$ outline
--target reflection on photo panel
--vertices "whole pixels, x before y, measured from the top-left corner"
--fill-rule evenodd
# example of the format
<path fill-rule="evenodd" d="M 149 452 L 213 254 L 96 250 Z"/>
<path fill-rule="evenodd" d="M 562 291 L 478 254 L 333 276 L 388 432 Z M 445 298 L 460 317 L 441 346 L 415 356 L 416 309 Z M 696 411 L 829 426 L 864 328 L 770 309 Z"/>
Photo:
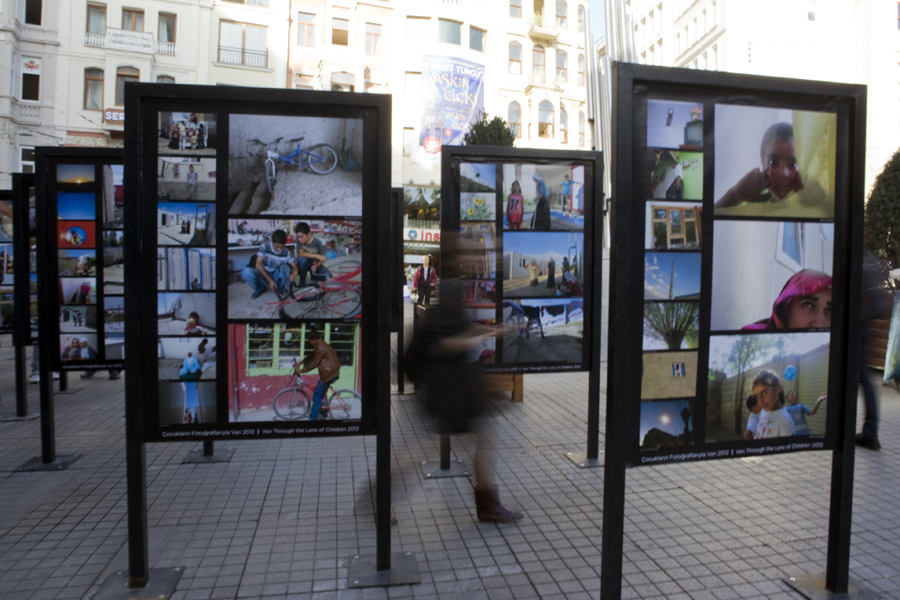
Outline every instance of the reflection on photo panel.
<path fill-rule="evenodd" d="M 689 102 L 653 99 L 647 101 L 647 147 L 675 149 L 701 149 L 703 144 L 703 102 Z"/>
<path fill-rule="evenodd" d="M 692 400 L 686 399 L 646 402 L 641 402 L 640 407 L 639 443 L 641 449 L 650 449 L 679 446 L 685 446 L 695 444 Z"/>
<path fill-rule="evenodd" d="M 158 335 L 198 336 L 202 337 L 215 335 L 216 313 L 216 296 L 214 292 L 210 293 L 169 292 L 158 294 Z"/>
<path fill-rule="evenodd" d="M 158 380 L 194 381 L 199 380 L 216 380 L 216 359 L 217 349 L 215 336 L 208 337 L 158 337 Z"/>
<path fill-rule="evenodd" d="M 501 191 L 501 208 L 503 219 L 503 228 L 512 231 L 522 230 L 545 231 L 583 231 L 585 204 L 585 172 L 583 166 L 562 163 L 552 164 L 503 164 L 503 185 Z"/>
<path fill-rule="evenodd" d="M 230 215 L 319 215 L 362 216 L 362 188 L 363 120 L 349 119 L 242 114 L 232 114 L 229 123 L 228 203 Z"/>
<path fill-rule="evenodd" d="M 713 270 L 710 326 L 713 331 L 733 330 L 830 329 L 834 240 L 834 225 L 830 223 L 804 223 L 788 221 L 718 221 L 714 225 Z"/>
<path fill-rule="evenodd" d="M 103 188 L 102 192 L 103 228 L 108 229 L 121 229 L 125 226 L 123 220 L 124 214 L 124 165 L 103 165 Z"/>
<path fill-rule="evenodd" d="M 98 360 L 97 349 L 97 342 L 98 338 L 96 333 L 78 333 L 72 334 L 66 333 L 60 335 L 60 357 L 63 362 L 94 361 Z"/>
<path fill-rule="evenodd" d="M 641 399 L 687 398 L 696 396 L 696 391 L 698 371 L 698 351 L 675 351 L 673 352 L 646 352 L 642 353 Z"/>
<path fill-rule="evenodd" d="M 644 256 L 644 300 L 699 300 L 701 287 L 701 254 L 697 252 L 646 252 Z"/>
<path fill-rule="evenodd" d="M 688 249 L 697 250 L 701 249 L 703 240 L 702 229 L 702 203 L 685 203 L 662 200 L 646 202 L 645 237 L 645 249 L 664 250 Z"/>
<path fill-rule="evenodd" d="M 160 155 L 170 155 L 196 157 L 201 156 L 215 156 L 216 151 L 217 131 L 216 115 L 208 113 L 184 112 L 160 112 L 159 117 L 159 128 L 158 151 Z"/>
<path fill-rule="evenodd" d="M 163 426 L 213 423 L 217 422 L 216 389 L 216 382 L 179 381 L 167 382 L 160 381 L 158 385 L 159 401 L 159 424 Z"/>
<path fill-rule="evenodd" d="M 459 249 L 463 250 L 492 250 L 496 248 L 498 242 L 495 231 L 495 223 L 462 223 L 460 226 Z"/>
<path fill-rule="evenodd" d="M 503 293 L 505 298 L 515 298 L 541 296 L 548 297 L 579 297 L 583 295 L 584 274 L 583 269 L 584 235 L 578 232 L 529 232 L 504 233 L 503 242 Z"/>
<path fill-rule="evenodd" d="M 216 162 L 214 158 L 201 158 L 181 156 L 163 156 L 158 158 L 157 191 L 159 201 L 180 200 L 215 200 L 216 178 Z"/>
<path fill-rule="evenodd" d="M 560 299 L 547 299 L 504 300 L 502 310 L 503 323 L 513 329 L 505 329 L 503 340 L 503 363 L 553 363 L 562 362 L 580 364 L 583 360 L 583 328 L 584 304 L 582 298 Z"/>
<path fill-rule="evenodd" d="M 158 246 L 182 245 L 199 246 L 215 244 L 215 203 L 167 202 L 158 202 L 157 216 Z"/>
<path fill-rule="evenodd" d="M 697 349 L 699 340 L 699 302 L 644 302 L 643 313 L 643 351 L 662 350 L 676 351 L 682 349 Z"/>
<path fill-rule="evenodd" d="M 654 199 L 669 200 L 703 200 L 703 152 L 697 152 L 650 148 L 647 152 L 647 166 L 650 173 L 650 197 Z"/>
<path fill-rule="evenodd" d="M 716 104 L 714 197 L 716 214 L 830 219 L 834 217 L 834 198 L 837 122 L 836 114 L 786 109 Z"/>
<path fill-rule="evenodd" d="M 706 420 L 706 442 L 821 435 L 825 433 L 827 407 L 828 367 L 830 334 L 826 332 L 801 333 L 748 333 L 733 335 L 711 336 L 710 343 Z"/>
<path fill-rule="evenodd" d="M 196 291 L 216 289 L 216 248 L 177 247 L 159 247 L 157 251 L 158 290 L 187 290 Z"/>

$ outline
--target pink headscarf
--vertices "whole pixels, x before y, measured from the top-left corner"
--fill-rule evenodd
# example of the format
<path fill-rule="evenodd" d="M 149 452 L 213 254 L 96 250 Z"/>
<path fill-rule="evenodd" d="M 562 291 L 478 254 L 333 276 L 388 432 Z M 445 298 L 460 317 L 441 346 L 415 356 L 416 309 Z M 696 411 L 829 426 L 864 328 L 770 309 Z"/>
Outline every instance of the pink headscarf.
<path fill-rule="evenodd" d="M 832 276 L 818 271 L 803 270 L 794 274 L 787 282 L 773 305 L 773 309 L 771 317 L 744 326 L 741 330 L 760 330 L 783 329 L 787 328 L 787 312 L 793 299 L 810 295 L 832 286 Z"/>

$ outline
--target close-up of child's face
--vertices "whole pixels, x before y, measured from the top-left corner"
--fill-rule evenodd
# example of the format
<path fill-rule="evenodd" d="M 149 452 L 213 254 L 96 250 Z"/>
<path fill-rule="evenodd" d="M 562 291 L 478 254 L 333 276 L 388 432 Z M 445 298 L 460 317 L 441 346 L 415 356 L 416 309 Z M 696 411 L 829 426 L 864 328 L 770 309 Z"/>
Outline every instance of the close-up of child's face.
<path fill-rule="evenodd" d="M 798 397 L 796 392 L 792 390 L 792 391 L 788 392 L 786 396 L 786 401 L 787 405 L 792 406 L 798 403 Z"/>
<path fill-rule="evenodd" d="M 279 253 L 285 246 L 285 244 L 282 244 L 273 242 L 272 244 L 273 250 L 277 253 Z"/>
<path fill-rule="evenodd" d="M 832 288 L 824 288 L 814 293 L 793 299 L 787 311 L 787 328 L 829 328 L 832 309 Z"/>
<path fill-rule="evenodd" d="M 795 147 L 793 138 L 780 139 L 776 138 L 767 145 L 764 162 L 766 177 L 766 182 L 770 190 L 776 194 L 779 198 L 783 199 L 794 190 L 799 177 L 799 168 L 797 163 Z"/>
<path fill-rule="evenodd" d="M 752 391 L 757 397 L 757 405 L 768 412 L 776 410 L 781 408 L 779 396 L 780 386 L 773 386 L 763 383 L 759 383 L 753 387 Z"/>
<path fill-rule="evenodd" d="M 516 182 L 512 184 L 512 193 L 516 194 L 520 194 L 521 190 L 520 185 Z"/>

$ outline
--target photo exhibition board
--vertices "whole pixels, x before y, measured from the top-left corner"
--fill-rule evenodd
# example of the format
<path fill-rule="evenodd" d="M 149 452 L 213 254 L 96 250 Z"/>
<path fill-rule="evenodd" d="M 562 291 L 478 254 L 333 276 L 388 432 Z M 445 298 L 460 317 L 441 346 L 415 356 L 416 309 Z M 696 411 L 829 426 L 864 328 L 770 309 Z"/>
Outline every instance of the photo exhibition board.
<path fill-rule="evenodd" d="M 470 336 L 467 359 L 489 373 L 528 373 L 590 370 L 591 332 L 590 310 L 595 262 L 593 258 L 596 177 L 600 168 L 596 153 L 451 148 L 446 146 L 441 203 L 441 310 L 446 310 L 450 298 L 446 296 L 444 283 L 457 278 L 460 284 L 446 289 L 460 289 L 460 313 L 467 330 L 478 333 Z"/>
<path fill-rule="evenodd" d="M 125 346 L 124 328 L 125 316 L 124 306 L 123 213 L 124 198 L 122 152 L 117 150 L 41 149 L 38 153 L 38 222 L 46 231 L 39 258 L 43 267 L 41 307 L 41 329 L 53 344 L 49 369 L 68 371 L 120 370 L 124 368 Z"/>
<path fill-rule="evenodd" d="M 158 86 L 148 86 L 148 93 L 140 98 L 142 172 L 157 175 L 141 179 L 138 207 L 141 223 L 155 222 L 155 228 L 141 230 L 141 324 L 154 333 L 152 346 L 144 339 L 142 374 L 146 441 L 182 441 L 187 439 L 297 437 L 375 433 L 374 378 L 363 375 L 374 370 L 374 344 L 377 279 L 374 275 L 378 216 L 382 180 L 377 159 L 379 115 L 384 115 L 383 99 L 357 101 L 357 95 L 324 94 L 289 93 L 291 101 L 277 103 L 241 100 L 228 101 L 221 91 L 198 87 L 200 98 L 180 101 L 158 99 Z M 346 101 L 342 107 L 329 103 L 334 96 Z M 239 89 L 232 98 L 250 93 Z M 363 187 L 363 180 L 380 183 Z"/>
<path fill-rule="evenodd" d="M 17 255 L 23 257 L 21 268 L 14 273 L 14 305 L 20 307 L 28 307 L 27 312 L 22 308 L 19 309 L 19 318 L 14 321 L 13 339 L 14 345 L 24 347 L 37 342 L 38 332 L 37 258 L 36 203 L 35 177 L 33 173 L 25 174 L 18 173 L 13 175 L 12 199 L 13 203 L 13 257 Z M 8 275 L 3 284 L 9 283 Z M 22 318 L 25 313 L 28 317 Z"/>
<path fill-rule="evenodd" d="M 6 334 L 13 333 L 15 328 L 14 310 L 15 304 L 14 233 L 16 208 L 15 210 L 14 192 L 10 190 L 0 190 L 0 333 Z"/>
<path fill-rule="evenodd" d="M 762 456 L 782 452 L 834 448 L 846 374 L 846 352 L 841 352 L 848 325 L 849 272 L 846 257 L 851 231 L 851 149 L 847 97 L 780 93 L 770 90 L 738 90 L 706 85 L 674 85 L 643 80 L 633 87 L 629 197 L 616 200 L 631 203 L 618 232 L 630 231 L 629 251 L 617 268 L 636 270 L 642 261 L 642 292 L 635 277 L 628 292 L 616 290 L 619 299 L 643 310 L 627 323 L 632 336 L 627 356 L 617 351 L 622 361 L 639 366 L 628 383 L 629 466 L 718 458 Z"/>

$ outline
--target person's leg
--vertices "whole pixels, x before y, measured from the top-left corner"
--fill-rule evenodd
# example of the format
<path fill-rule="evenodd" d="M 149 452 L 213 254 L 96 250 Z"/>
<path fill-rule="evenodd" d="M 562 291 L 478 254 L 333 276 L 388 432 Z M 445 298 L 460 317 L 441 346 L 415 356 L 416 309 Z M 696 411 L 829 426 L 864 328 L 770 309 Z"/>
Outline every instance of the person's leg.
<path fill-rule="evenodd" d="M 473 440 L 476 445 L 474 458 L 476 511 L 478 520 L 484 522 L 494 522 L 511 523 L 523 517 L 522 513 L 509 510 L 500 501 L 496 483 L 497 479 L 496 463 L 498 459 L 496 450 L 492 443 L 496 436 L 492 434 L 492 419 L 489 415 L 477 418 L 473 432 Z"/>
<path fill-rule="evenodd" d="M 318 420 L 325 392 L 329 384 L 320 378 L 320 379 L 315 388 L 309 420 L 314 421 Z"/>
<path fill-rule="evenodd" d="M 255 268 L 246 267 L 242 269 L 241 274 L 242 279 L 253 289 L 253 293 L 252 298 L 254 299 L 260 296 L 267 288 L 265 280 Z"/>
<path fill-rule="evenodd" d="M 39 368 L 39 352 L 37 346 L 32 346 L 32 355 L 31 364 L 30 383 L 39 383 L 40 379 Z"/>
<path fill-rule="evenodd" d="M 290 274 L 291 270 L 289 264 L 282 264 L 272 272 L 273 278 L 277 284 L 280 292 L 283 296 L 289 295 L 291 282 L 290 281 Z"/>
<path fill-rule="evenodd" d="M 880 444 L 878 440 L 878 398 L 871 382 L 869 370 L 866 364 L 864 348 L 865 348 L 865 326 L 863 326 L 863 341 L 859 355 L 859 369 L 860 379 L 863 389 L 865 411 L 865 415 L 861 438 L 858 437 L 858 441 L 864 446 L 876 449 L 880 448 Z"/>
<path fill-rule="evenodd" d="M 188 199 L 193 199 L 195 191 L 196 185 L 197 184 L 192 183 L 189 187 Z"/>
<path fill-rule="evenodd" d="M 425 286 L 424 289 L 424 299 L 423 304 L 431 304 L 431 287 L 429 286 Z"/>
<path fill-rule="evenodd" d="M 324 264 L 318 267 L 315 271 L 310 273 L 319 278 L 329 279 L 332 277 L 331 272 L 327 269 Z"/>
<path fill-rule="evenodd" d="M 307 273 L 309 272 L 311 265 L 311 261 L 306 257 L 300 256 L 296 258 L 296 262 L 298 269 L 298 273 L 299 285 L 302 286 L 306 284 Z"/>

